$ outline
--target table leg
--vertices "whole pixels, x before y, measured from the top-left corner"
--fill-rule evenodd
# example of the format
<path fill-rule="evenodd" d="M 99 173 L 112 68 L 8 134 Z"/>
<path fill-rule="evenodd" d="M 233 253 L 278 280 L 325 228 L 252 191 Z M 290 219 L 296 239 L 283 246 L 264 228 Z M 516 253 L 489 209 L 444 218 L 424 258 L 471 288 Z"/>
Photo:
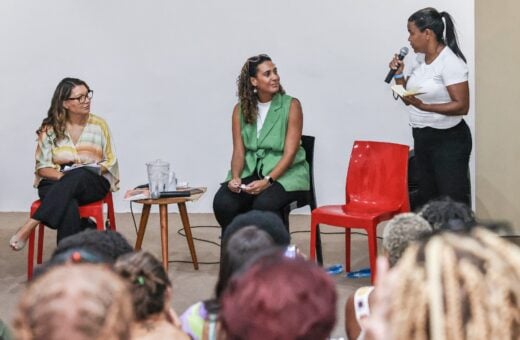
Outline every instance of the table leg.
<path fill-rule="evenodd" d="M 187 212 L 186 206 L 184 202 L 180 203 L 178 203 L 178 206 L 180 215 L 186 236 L 193 263 L 194 269 L 198 271 L 198 263 L 195 248 L 191 231 L 191 229 Z"/>
<path fill-rule="evenodd" d="M 166 272 L 168 271 L 168 204 L 159 204 L 160 216 L 160 222 L 161 236 L 162 254 L 162 258 L 163 266 Z"/>
<path fill-rule="evenodd" d="M 137 232 L 137 237 L 135 246 L 135 250 L 138 251 L 141 249 L 142 243 L 144 236 L 149 216 L 151 207 L 152 206 L 148 204 L 144 204 L 143 207 L 140 220 L 138 234 Z"/>

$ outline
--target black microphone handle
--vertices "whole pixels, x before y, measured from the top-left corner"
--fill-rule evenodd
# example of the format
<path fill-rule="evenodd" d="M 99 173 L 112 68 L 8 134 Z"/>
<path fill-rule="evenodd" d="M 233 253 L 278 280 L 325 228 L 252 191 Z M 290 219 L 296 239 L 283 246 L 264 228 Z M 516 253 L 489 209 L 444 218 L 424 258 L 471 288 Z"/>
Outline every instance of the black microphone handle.
<path fill-rule="evenodd" d="M 386 84 L 387 83 L 390 83 L 395 74 L 397 70 L 398 69 L 390 69 L 385 79 Z M 399 60 L 403 60 L 405 56 L 406 55 L 400 54 L 399 53 L 398 58 Z"/>

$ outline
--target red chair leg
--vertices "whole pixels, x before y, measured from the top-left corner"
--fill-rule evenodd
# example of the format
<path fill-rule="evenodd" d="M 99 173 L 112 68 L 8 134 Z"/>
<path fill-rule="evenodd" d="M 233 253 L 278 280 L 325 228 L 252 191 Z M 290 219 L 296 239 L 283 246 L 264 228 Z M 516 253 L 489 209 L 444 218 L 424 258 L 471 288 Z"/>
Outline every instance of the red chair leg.
<path fill-rule="evenodd" d="M 345 271 L 350 273 L 351 269 L 351 229 L 349 228 L 345 228 Z"/>
<path fill-rule="evenodd" d="M 105 201 L 107 205 L 107 212 L 110 228 L 110 230 L 116 230 L 115 214 L 114 209 L 112 194 L 109 192 L 106 197 Z"/>
<path fill-rule="evenodd" d="M 35 233 L 33 229 L 30 234 L 28 242 L 28 249 L 27 276 L 29 282 L 32 278 L 34 262 L 34 250 L 35 242 L 34 237 L 35 239 Z"/>
<path fill-rule="evenodd" d="M 38 226 L 38 237 L 37 260 L 37 264 L 41 264 L 42 263 L 43 251 L 44 233 L 45 227 L 41 222 Z"/>
<path fill-rule="evenodd" d="M 371 275 L 371 283 L 373 284 L 375 280 L 376 272 L 376 267 L 377 249 L 377 245 L 376 228 L 372 227 L 368 229 L 367 230 L 368 242 L 369 252 L 369 256 Z"/>

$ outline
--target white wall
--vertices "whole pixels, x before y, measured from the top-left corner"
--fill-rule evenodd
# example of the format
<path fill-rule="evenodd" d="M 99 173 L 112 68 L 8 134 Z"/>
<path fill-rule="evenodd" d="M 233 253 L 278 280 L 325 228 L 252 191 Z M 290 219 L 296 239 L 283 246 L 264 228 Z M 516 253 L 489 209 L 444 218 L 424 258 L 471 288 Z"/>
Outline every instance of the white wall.
<path fill-rule="evenodd" d="M 231 150 L 230 114 L 236 99 L 235 81 L 245 58 L 260 53 L 268 53 L 277 65 L 287 92 L 301 100 L 304 111 L 304 133 L 316 136 L 315 174 L 318 205 L 343 201 L 346 168 L 352 142 L 357 138 L 412 143 L 404 105 L 393 100 L 389 86 L 383 82 L 389 59 L 401 46 L 407 46 L 406 19 L 416 10 L 430 5 L 449 12 L 455 17 L 463 50 L 469 61 L 472 98 L 474 89 L 474 1 L 365 0 L 361 1 L 341 0 L 187 1 L 25 0 L 1 0 L 0 5 L 0 111 L 2 118 L 0 156 L 2 160 L 0 211 L 27 211 L 36 194 L 32 186 L 35 140 L 35 131 L 46 114 L 54 88 L 61 78 L 71 76 L 82 78 L 96 91 L 91 111 L 101 115 L 110 123 L 120 162 L 122 190 L 115 196 L 117 211 L 127 211 L 130 207 L 122 198 L 124 190 L 146 181 L 145 162 L 158 158 L 169 160 L 179 177 L 195 185 L 208 185 L 208 193 L 200 202 L 189 207 L 192 212 L 211 212 L 212 198 L 228 168 Z M 473 104 L 468 121 L 473 128 Z"/>

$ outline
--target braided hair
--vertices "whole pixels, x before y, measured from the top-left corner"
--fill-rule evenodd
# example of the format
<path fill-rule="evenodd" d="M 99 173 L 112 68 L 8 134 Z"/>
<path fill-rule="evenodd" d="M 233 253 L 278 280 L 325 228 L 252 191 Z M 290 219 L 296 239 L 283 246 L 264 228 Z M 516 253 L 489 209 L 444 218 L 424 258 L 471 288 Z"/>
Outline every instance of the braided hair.
<path fill-rule="evenodd" d="M 393 292 L 389 315 L 394 339 L 519 339 L 520 333 L 520 249 L 491 232 L 482 228 L 475 228 L 468 234 L 445 232 L 438 234 L 421 244 L 415 244 L 409 247 L 395 268 L 399 277 Z"/>
<path fill-rule="evenodd" d="M 251 124 L 255 123 L 258 115 L 258 97 L 252 84 L 250 78 L 257 76 L 258 66 L 264 62 L 273 60 L 268 55 L 264 54 L 259 55 L 248 58 L 241 70 L 240 74 L 237 79 L 237 86 L 238 88 L 237 95 L 239 99 L 241 112 L 246 123 Z M 280 87 L 278 93 L 283 94 L 286 93 L 280 83 Z"/>
<path fill-rule="evenodd" d="M 116 262 L 113 269 L 122 277 L 130 283 L 130 289 L 133 301 L 135 317 L 136 322 L 145 320 L 150 316 L 162 312 L 164 309 L 166 301 L 167 291 L 171 286 L 171 282 L 160 261 L 158 260 L 150 253 L 141 251 L 141 252 L 126 254 L 120 257 Z"/>

